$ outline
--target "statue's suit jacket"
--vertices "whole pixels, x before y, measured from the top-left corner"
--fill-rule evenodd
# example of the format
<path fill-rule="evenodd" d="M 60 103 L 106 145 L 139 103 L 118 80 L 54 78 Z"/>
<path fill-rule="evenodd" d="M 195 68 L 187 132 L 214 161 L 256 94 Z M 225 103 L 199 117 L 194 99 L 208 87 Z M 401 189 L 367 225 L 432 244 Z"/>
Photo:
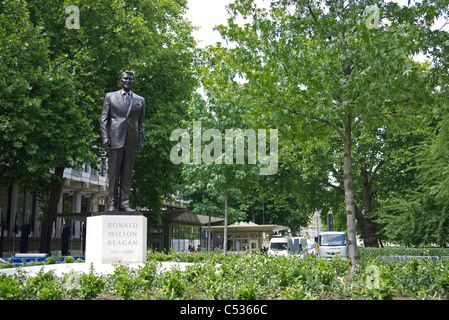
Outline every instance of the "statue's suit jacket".
<path fill-rule="evenodd" d="M 143 142 L 145 111 L 145 101 L 143 97 L 131 92 L 131 102 L 129 106 L 126 106 L 121 90 L 113 92 L 107 93 L 105 98 L 101 115 L 100 126 L 102 140 L 109 139 L 111 144 L 110 149 L 118 149 L 124 147 L 126 141 L 128 146 L 134 151 L 140 151 L 139 146 L 141 149 Z"/>

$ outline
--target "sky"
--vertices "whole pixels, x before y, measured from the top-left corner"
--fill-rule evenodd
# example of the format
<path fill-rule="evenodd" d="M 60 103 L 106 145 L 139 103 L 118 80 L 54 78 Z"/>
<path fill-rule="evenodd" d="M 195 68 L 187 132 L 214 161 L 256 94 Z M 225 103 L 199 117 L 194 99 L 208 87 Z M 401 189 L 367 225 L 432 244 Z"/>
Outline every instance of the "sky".
<path fill-rule="evenodd" d="M 218 42 L 223 42 L 223 40 L 218 32 L 213 30 L 214 27 L 221 24 L 226 25 L 229 16 L 226 10 L 226 6 L 235 0 L 188 0 L 188 10 L 186 16 L 188 20 L 192 21 L 193 25 L 201 29 L 192 33 L 198 41 L 200 47 L 204 47 L 208 45 L 212 45 Z M 270 0 L 256 0 L 257 5 L 258 7 L 269 8 Z"/>
<path fill-rule="evenodd" d="M 214 44 L 217 42 L 223 42 L 223 40 L 217 31 L 212 30 L 216 26 L 222 24 L 226 25 L 229 16 L 226 10 L 225 6 L 234 1 L 232 0 L 188 0 L 188 6 L 189 8 L 186 16 L 188 20 L 192 21 L 194 26 L 200 27 L 200 30 L 194 32 L 193 35 L 198 41 L 199 46 L 203 47 Z M 269 0 L 255 0 L 259 7 L 269 7 Z M 392 0 L 402 5 L 407 4 L 408 0 Z M 449 29 L 447 25 L 445 30 Z"/>
<path fill-rule="evenodd" d="M 188 10 L 186 16 L 188 20 L 192 21 L 193 25 L 200 28 L 200 30 L 194 32 L 193 35 L 198 40 L 200 48 L 201 47 L 214 44 L 223 40 L 217 31 L 213 31 L 213 28 L 218 25 L 222 24 L 226 25 L 227 19 L 229 17 L 225 8 L 226 5 L 232 2 L 232 0 L 188 0 Z"/>

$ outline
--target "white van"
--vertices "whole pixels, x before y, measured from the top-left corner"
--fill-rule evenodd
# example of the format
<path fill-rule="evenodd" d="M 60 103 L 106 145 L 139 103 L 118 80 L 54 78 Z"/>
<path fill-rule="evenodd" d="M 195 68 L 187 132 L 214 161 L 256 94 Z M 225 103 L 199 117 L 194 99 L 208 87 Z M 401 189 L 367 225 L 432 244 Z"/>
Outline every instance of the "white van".
<path fill-rule="evenodd" d="M 274 237 L 270 239 L 268 250 L 268 254 L 273 255 L 288 255 L 288 238 L 286 237 Z"/>
<path fill-rule="evenodd" d="M 268 250 L 268 254 L 275 255 L 281 255 L 298 254 L 304 256 L 308 254 L 308 248 L 307 239 L 300 237 L 273 237 L 270 241 Z"/>
<path fill-rule="evenodd" d="M 328 231 L 330 232 L 321 232 L 318 236 L 317 249 L 317 253 L 318 257 L 331 258 L 335 256 L 338 255 L 344 258 L 348 258 L 348 253 L 347 238 L 345 232 Z"/>

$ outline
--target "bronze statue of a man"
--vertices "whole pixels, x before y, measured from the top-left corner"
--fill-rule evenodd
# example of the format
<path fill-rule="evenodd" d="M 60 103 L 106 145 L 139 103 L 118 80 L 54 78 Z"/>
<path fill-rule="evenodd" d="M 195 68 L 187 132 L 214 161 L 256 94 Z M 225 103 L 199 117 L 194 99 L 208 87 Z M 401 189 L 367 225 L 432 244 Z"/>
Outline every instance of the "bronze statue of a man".
<path fill-rule="evenodd" d="M 109 184 L 108 211 L 135 211 L 129 207 L 129 195 L 131 183 L 131 177 L 136 154 L 141 151 L 143 145 L 144 133 L 145 103 L 144 98 L 131 91 L 135 81 L 135 74 L 129 70 L 122 73 L 120 81 L 122 88 L 121 90 L 107 93 L 104 100 L 100 123 L 100 127 L 103 144 L 109 151 L 108 158 L 108 172 Z"/>

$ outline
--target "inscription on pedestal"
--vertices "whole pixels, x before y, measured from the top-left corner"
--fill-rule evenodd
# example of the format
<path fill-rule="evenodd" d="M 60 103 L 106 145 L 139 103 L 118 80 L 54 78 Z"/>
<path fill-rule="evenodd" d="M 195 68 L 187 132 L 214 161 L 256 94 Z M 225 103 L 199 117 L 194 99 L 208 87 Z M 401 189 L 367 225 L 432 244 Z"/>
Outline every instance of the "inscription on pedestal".
<path fill-rule="evenodd" d="M 138 223 L 123 223 L 120 222 L 116 223 L 107 223 L 107 234 L 108 236 L 107 245 L 110 249 L 112 254 L 133 254 L 134 250 L 129 247 L 138 246 L 138 233 L 137 229 L 138 227 Z M 123 249 L 124 246 L 127 249 Z"/>
<path fill-rule="evenodd" d="M 115 263 L 121 262 L 124 263 L 144 263 L 146 259 L 147 220 L 144 216 L 132 215 L 101 215 L 103 216 L 88 217 L 87 222 L 86 249 L 86 262 Z"/>

